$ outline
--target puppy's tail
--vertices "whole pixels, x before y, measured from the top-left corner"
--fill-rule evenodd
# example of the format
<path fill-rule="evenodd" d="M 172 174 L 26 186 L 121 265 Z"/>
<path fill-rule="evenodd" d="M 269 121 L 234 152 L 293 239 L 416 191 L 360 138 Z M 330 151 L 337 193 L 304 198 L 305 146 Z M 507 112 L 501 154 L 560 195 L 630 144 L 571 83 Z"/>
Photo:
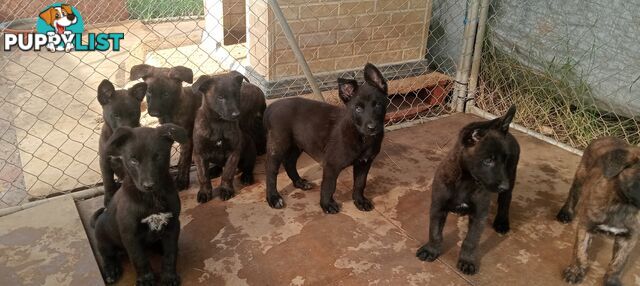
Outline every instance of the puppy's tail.
<path fill-rule="evenodd" d="M 103 207 L 102 207 L 96 211 L 92 216 L 90 222 L 91 227 L 94 228 L 98 217 L 104 212 L 105 208 Z"/>

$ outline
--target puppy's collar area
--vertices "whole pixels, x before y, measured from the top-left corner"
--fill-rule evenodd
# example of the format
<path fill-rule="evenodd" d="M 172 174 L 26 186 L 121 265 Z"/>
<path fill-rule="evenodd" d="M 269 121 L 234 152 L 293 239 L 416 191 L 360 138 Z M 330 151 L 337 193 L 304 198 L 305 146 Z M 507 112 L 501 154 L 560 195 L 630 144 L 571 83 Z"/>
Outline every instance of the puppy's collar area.
<path fill-rule="evenodd" d="M 172 213 L 168 212 L 164 212 L 166 213 L 160 213 L 152 214 L 141 220 L 141 223 L 146 224 L 148 224 L 150 230 L 153 231 L 160 231 L 169 223 L 169 219 L 173 217 Z"/>

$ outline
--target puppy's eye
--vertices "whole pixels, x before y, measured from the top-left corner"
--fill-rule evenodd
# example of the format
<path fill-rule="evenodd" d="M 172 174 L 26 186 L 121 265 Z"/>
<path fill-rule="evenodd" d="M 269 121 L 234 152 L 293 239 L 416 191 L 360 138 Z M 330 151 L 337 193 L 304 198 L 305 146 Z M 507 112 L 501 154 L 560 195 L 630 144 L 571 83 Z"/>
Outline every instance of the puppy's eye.
<path fill-rule="evenodd" d="M 224 98 L 224 96 L 222 95 L 217 95 L 217 98 L 221 100 L 225 99 Z"/>
<path fill-rule="evenodd" d="M 356 112 L 359 113 L 363 112 L 363 108 L 360 106 L 356 106 L 355 109 Z"/>
<path fill-rule="evenodd" d="M 120 117 L 120 115 L 118 113 L 114 113 L 113 116 L 114 118 L 119 119 Z"/>
<path fill-rule="evenodd" d="M 131 158 L 129 161 L 131 165 L 138 165 L 139 162 L 134 158 Z"/>
<path fill-rule="evenodd" d="M 493 166 L 494 163 L 494 159 L 492 158 L 487 158 L 483 160 L 483 164 L 487 166 Z"/>

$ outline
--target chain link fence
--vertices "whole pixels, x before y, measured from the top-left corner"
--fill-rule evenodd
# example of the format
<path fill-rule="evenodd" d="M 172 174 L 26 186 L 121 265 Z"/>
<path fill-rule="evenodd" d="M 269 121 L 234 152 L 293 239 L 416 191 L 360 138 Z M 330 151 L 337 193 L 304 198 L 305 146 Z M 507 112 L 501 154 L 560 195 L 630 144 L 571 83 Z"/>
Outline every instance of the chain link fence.
<path fill-rule="evenodd" d="M 31 52 L 15 50 L 0 53 L 0 208 L 18 206 L 30 201 L 98 186 L 101 182 L 98 159 L 98 140 L 102 123 L 102 109 L 96 98 L 96 88 L 103 79 L 109 79 L 118 88 L 129 87 L 136 83 L 128 80 L 130 67 L 143 63 L 159 67 L 185 66 L 193 70 L 194 77 L 234 70 L 242 72 L 263 89 L 269 100 L 289 96 L 313 96 L 311 87 L 267 0 L 118 0 L 112 1 L 78 0 L 69 2 L 82 14 L 86 33 L 124 33 L 120 51 L 96 52 Z M 356 1 L 282 0 L 278 3 L 326 101 L 333 104 L 340 104 L 335 90 L 337 77 L 362 78 L 360 71 L 367 61 L 376 64 L 388 79 L 392 99 L 387 118 L 389 124 L 447 113 L 462 33 L 465 10 L 464 3 L 439 0 L 378 0 Z M 52 2 L 41 0 L 19 0 L 0 2 L 0 34 L 33 32 L 36 16 Z M 157 119 L 148 115 L 143 101 L 141 125 L 156 126 Z"/>
<path fill-rule="evenodd" d="M 518 110 L 515 121 L 525 127 L 578 149 L 584 149 L 593 139 L 604 136 L 613 136 L 626 139 L 629 143 L 638 145 L 640 141 L 640 125 L 638 119 L 640 112 L 640 86 L 637 82 L 640 75 L 640 58 L 637 54 L 640 43 L 637 15 L 640 11 L 639 2 L 617 1 L 561 1 L 501 0 L 492 2 L 489 11 L 479 76 L 479 90 L 475 97 L 476 107 L 494 114 L 503 114 L 511 104 L 517 104 Z"/>

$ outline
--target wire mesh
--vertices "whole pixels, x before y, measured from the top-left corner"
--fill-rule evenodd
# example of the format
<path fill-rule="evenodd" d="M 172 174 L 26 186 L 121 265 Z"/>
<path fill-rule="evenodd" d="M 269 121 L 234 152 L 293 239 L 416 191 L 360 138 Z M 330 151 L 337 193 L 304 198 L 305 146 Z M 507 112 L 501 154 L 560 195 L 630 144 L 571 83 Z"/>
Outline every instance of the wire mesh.
<path fill-rule="evenodd" d="M 632 144 L 640 144 L 640 127 L 637 116 L 640 112 L 640 90 L 636 82 L 640 73 L 636 51 L 638 47 L 638 33 L 633 29 L 635 13 L 640 12 L 640 4 L 622 1 L 525 1 L 504 0 L 491 2 L 479 77 L 479 92 L 475 97 L 477 107 L 494 114 L 503 114 L 512 103 L 518 106 L 516 122 L 524 126 L 575 148 L 584 149 L 593 139 L 604 136 L 612 136 L 623 138 Z"/>
<path fill-rule="evenodd" d="M 0 208 L 19 205 L 34 200 L 100 185 L 98 142 L 102 123 L 102 109 L 96 98 L 97 85 L 104 79 L 109 79 L 118 88 L 129 87 L 136 83 L 128 80 L 130 67 L 143 63 L 159 67 L 185 66 L 193 70 L 195 76 L 237 70 L 244 73 L 264 90 L 269 99 L 291 96 L 310 96 L 311 89 L 266 0 L 119 0 L 113 1 L 82 0 L 69 2 L 83 15 L 86 33 L 125 33 L 120 51 L 52 53 L 47 51 L 29 52 L 15 50 L 0 53 L 0 180 Z M 337 77 L 362 78 L 360 72 L 365 63 L 371 62 L 377 65 L 390 82 L 391 103 L 389 107 L 388 124 L 446 113 L 446 108 L 462 31 L 465 5 L 441 0 L 379 0 L 357 1 L 281 0 L 280 4 L 298 44 L 321 87 L 328 103 L 340 104 L 335 90 Z M 52 3 L 40 0 L 3 1 L 0 5 L 0 34 L 33 29 L 35 18 L 44 7 Z M 148 115 L 143 101 L 141 126 L 155 126 L 158 120 Z M 172 163 L 177 163 L 175 151 Z"/>

